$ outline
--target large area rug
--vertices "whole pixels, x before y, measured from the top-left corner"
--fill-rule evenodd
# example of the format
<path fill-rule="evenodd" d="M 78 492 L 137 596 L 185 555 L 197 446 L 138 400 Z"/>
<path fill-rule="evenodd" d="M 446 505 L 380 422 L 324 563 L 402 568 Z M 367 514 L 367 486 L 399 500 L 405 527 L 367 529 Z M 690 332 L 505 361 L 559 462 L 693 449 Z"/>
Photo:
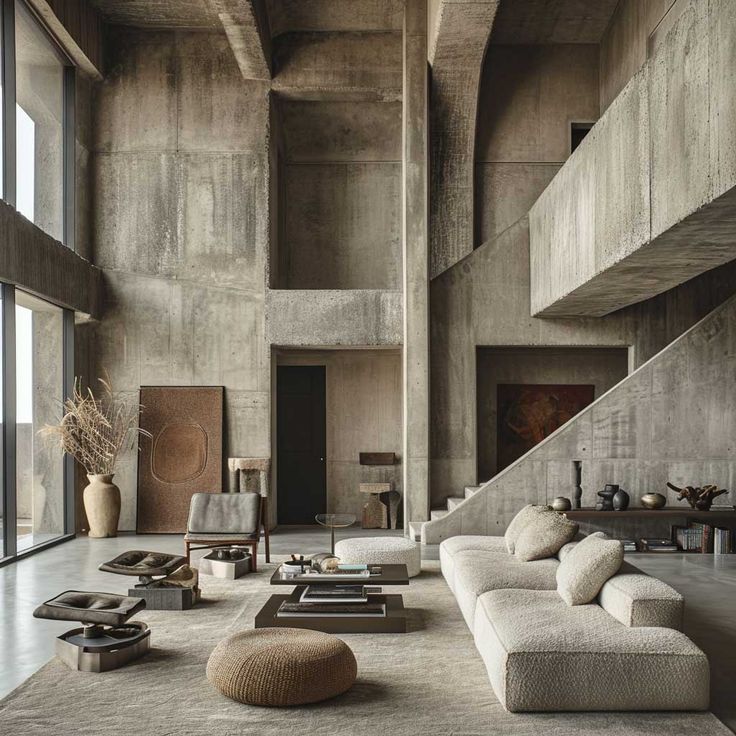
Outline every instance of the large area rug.
<path fill-rule="evenodd" d="M 674 734 L 723 735 L 732 733 L 710 713 L 607 713 L 513 714 L 505 712 L 494 696 L 483 665 L 453 597 L 434 562 L 424 563 L 425 571 L 404 590 L 405 605 L 411 609 L 411 632 L 403 635 L 346 635 L 342 637 L 355 652 L 359 668 L 358 680 L 351 691 L 331 701 L 313 706 L 289 709 L 270 709 L 241 705 L 218 694 L 205 679 L 205 667 L 210 652 L 222 637 L 253 626 L 254 616 L 273 589 L 267 584 L 274 565 L 233 582 L 202 577 L 204 603 L 187 612 L 149 611 L 138 617 L 151 625 L 153 650 L 138 662 L 112 672 L 97 675 L 73 672 L 53 659 L 0 703 L 0 733 L 16 736 L 106 736 L 192 736 L 196 735 L 323 736 L 475 736 L 499 734 L 545 736 L 604 734 L 608 736 L 670 736 Z"/>

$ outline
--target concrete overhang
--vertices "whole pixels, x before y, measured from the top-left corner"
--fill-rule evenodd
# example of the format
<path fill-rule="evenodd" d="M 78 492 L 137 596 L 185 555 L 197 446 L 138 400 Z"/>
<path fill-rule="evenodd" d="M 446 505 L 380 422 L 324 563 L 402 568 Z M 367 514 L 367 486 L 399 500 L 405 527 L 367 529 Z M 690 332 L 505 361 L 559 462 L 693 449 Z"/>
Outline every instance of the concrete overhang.
<path fill-rule="evenodd" d="M 637 75 L 625 87 L 530 210 L 531 314 L 542 317 L 602 316 L 665 291 L 704 272 L 736 258 L 736 90 L 733 71 L 736 67 L 736 16 L 729 2 L 722 0 L 689 0 L 681 15 Z"/>
<path fill-rule="evenodd" d="M 0 228 L 3 244 L 0 248 L 0 281 L 13 284 L 19 288 L 32 293 L 53 303 L 86 316 L 98 318 L 100 313 L 101 271 L 44 232 L 4 202 L 0 201 Z"/>

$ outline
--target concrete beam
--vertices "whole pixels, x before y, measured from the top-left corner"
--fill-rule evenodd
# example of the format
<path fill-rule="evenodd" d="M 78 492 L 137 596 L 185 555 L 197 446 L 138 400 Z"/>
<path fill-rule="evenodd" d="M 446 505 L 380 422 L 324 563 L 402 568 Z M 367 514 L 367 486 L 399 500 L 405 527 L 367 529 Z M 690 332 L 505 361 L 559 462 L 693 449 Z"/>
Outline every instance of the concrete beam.
<path fill-rule="evenodd" d="M 433 45 L 429 54 L 432 67 L 431 170 L 430 201 L 432 205 L 430 216 L 430 240 L 431 244 L 430 273 L 432 279 L 473 251 L 474 161 L 477 105 L 483 62 L 499 0 L 442 0 L 436 12 L 433 31 Z"/>
<path fill-rule="evenodd" d="M 244 79 L 252 79 L 266 81 L 271 80 L 271 37 L 266 10 L 263 0 L 213 0 L 217 12 Z"/>
<path fill-rule="evenodd" d="M 601 316 L 654 296 L 736 258 L 736 117 L 734 111 L 733 69 L 736 62 L 736 20 L 731 4 L 722 0 L 690 1 L 646 64 L 617 97 L 530 210 L 531 310 L 534 316 Z"/>
<path fill-rule="evenodd" d="M 322 347 L 351 346 L 362 347 L 388 345 L 396 346 L 402 343 L 402 295 L 399 291 L 362 290 L 267 290 L 265 306 L 266 320 L 266 343 L 280 347 Z"/>
<path fill-rule="evenodd" d="M 92 317 L 98 317 L 100 309 L 101 271 L 48 235 L 4 202 L 0 201 L 0 239 L 3 245 L 0 249 L 0 280 L 12 284 L 61 306 Z"/>
<path fill-rule="evenodd" d="M 394 32 L 341 32 L 337 33 L 286 33 L 274 39 L 274 77 L 273 88 L 281 97 L 305 100 L 357 100 L 400 101 L 402 88 L 401 53 L 401 34 Z"/>
<path fill-rule="evenodd" d="M 403 67 L 404 71 L 403 93 L 403 288 L 404 302 L 403 399 L 404 403 L 403 456 L 404 519 L 407 526 L 409 522 L 427 520 L 429 513 L 429 247 L 428 232 L 429 174 L 428 145 L 429 141 L 426 6 L 426 0 L 406 0 L 404 19 Z"/>

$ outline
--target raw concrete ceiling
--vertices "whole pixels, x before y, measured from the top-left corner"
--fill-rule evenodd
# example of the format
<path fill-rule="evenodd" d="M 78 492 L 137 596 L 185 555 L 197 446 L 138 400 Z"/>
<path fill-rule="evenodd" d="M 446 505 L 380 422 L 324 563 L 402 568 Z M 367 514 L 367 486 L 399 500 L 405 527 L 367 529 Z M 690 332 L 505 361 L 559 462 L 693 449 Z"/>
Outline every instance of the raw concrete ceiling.
<path fill-rule="evenodd" d="M 272 35 L 276 36 L 285 32 L 358 31 L 402 31 L 404 0 L 266 0 Z"/>
<path fill-rule="evenodd" d="M 502 0 L 495 19 L 491 42 L 497 44 L 554 44 L 571 43 L 594 44 L 599 43 L 619 0 Z"/>
<path fill-rule="evenodd" d="M 213 2 L 209 0 L 90 0 L 91 4 L 97 9 L 105 22 L 112 24 L 139 27 L 166 28 L 222 28 Z"/>

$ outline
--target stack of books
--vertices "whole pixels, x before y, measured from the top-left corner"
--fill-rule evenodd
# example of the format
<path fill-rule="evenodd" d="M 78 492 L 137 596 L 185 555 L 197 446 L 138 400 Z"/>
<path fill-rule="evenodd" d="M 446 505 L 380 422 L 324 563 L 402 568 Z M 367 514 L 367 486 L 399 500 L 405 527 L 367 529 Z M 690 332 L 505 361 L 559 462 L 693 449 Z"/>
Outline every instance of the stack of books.
<path fill-rule="evenodd" d="M 308 603 L 283 601 L 280 606 L 275 616 L 280 617 L 347 617 L 351 616 L 364 617 L 385 616 L 385 605 L 381 603 Z"/>
<path fill-rule="evenodd" d="M 715 528 L 713 540 L 714 544 L 714 548 L 713 550 L 715 554 L 732 554 L 734 551 L 734 530 L 723 528 Z"/>
<path fill-rule="evenodd" d="M 697 522 L 690 522 L 688 527 L 673 526 L 672 531 L 672 536 L 679 548 L 685 551 L 720 554 L 733 554 L 736 550 L 736 530 L 717 527 Z"/>
<path fill-rule="evenodd" d="M 678 551 L 678 546 L 671 539 L 657 538 L 643 538 L 640 540 L 642 552 L 674 552 Z"/>
<path fill-rule="evenodd" d="M 623 545 L 624 552 L 636 552 L 637 548 L 636 541 L 632 539 L 623 539 L 621 541 Z"/>

